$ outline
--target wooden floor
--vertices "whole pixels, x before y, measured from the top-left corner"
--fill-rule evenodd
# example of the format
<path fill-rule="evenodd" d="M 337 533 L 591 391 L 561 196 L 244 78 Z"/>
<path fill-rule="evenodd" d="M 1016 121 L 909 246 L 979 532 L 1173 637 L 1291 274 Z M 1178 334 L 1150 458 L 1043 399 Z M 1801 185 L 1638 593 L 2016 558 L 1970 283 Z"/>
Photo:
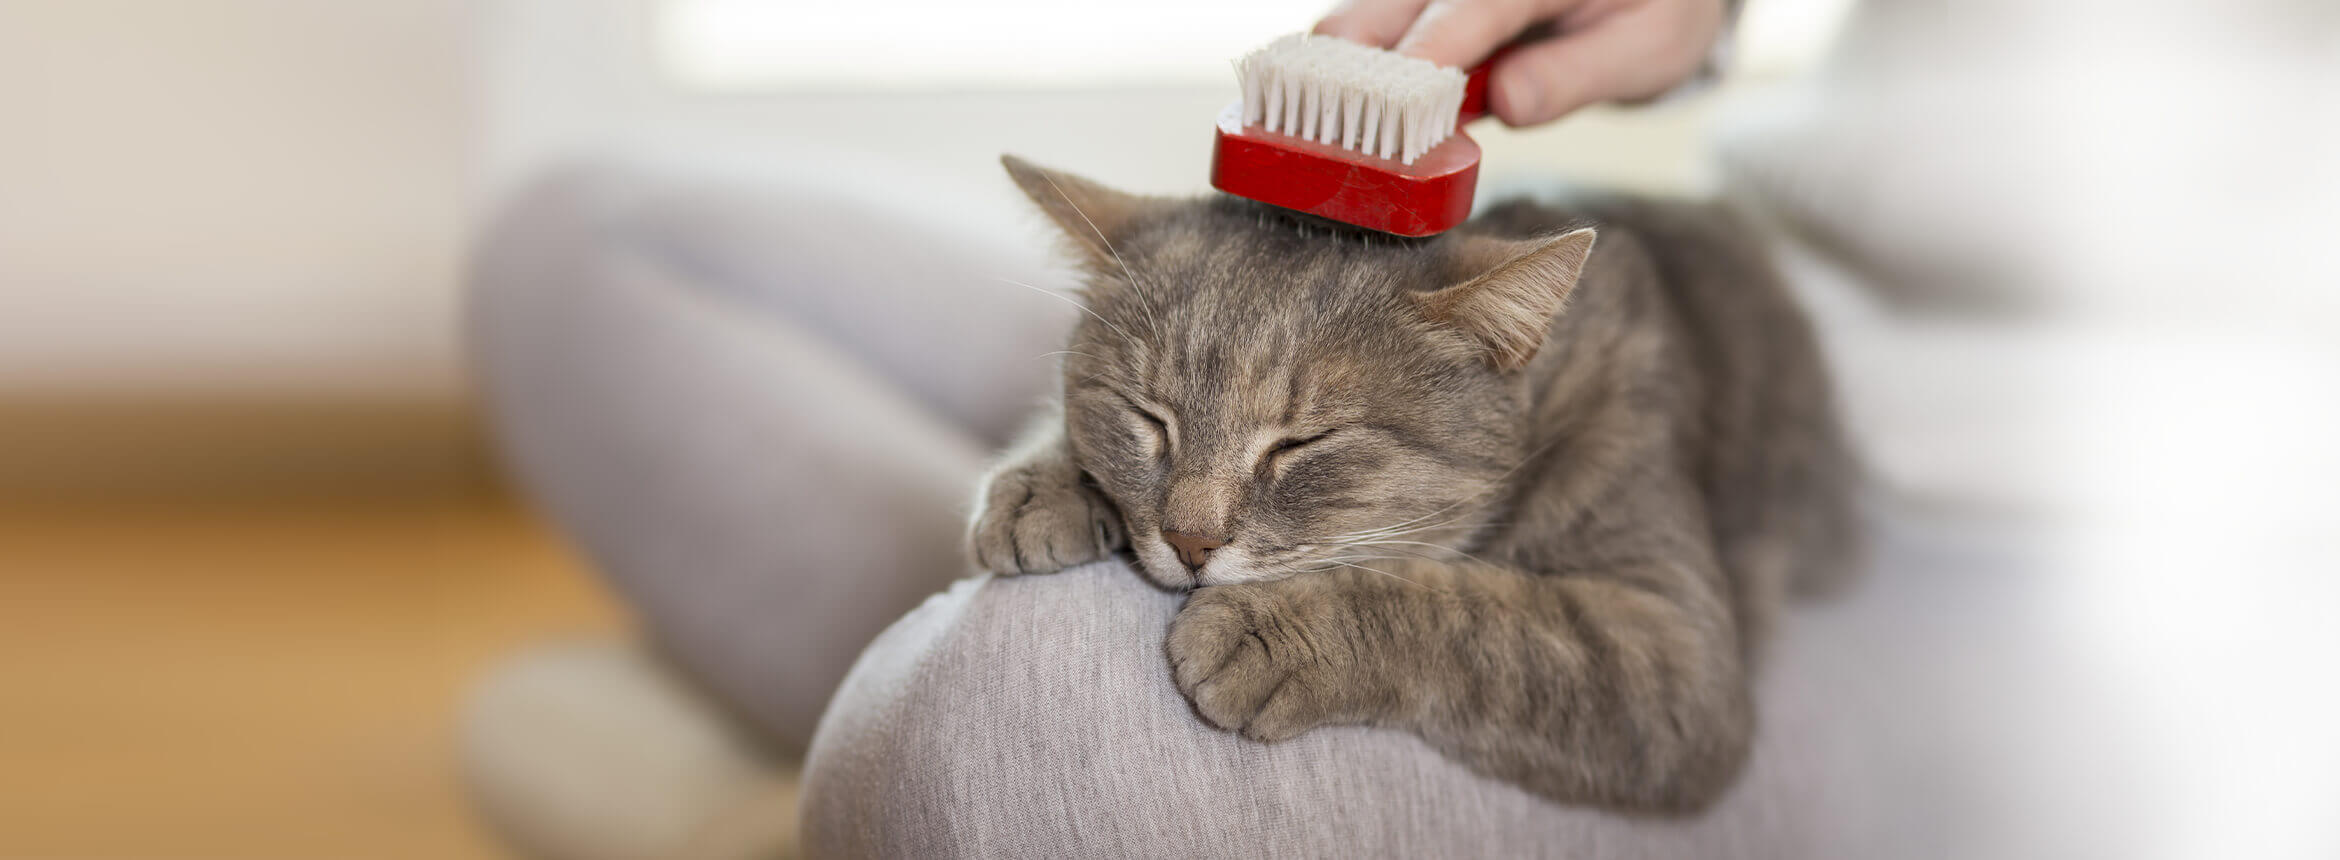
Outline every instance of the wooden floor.
<path fill-rule="evenodd" d="M 617 613 L 569 552 L 533 517 L 507 500 L 475 493 L 392 501 L 102 502 L 0 507 L 0 857 L 345 858 L 466 858 L 503 856 L 469 816 L 455 775 L 450 718 L 467 685 L 487 662 L 523 643 L 563 634 L 618 629 Z"/>

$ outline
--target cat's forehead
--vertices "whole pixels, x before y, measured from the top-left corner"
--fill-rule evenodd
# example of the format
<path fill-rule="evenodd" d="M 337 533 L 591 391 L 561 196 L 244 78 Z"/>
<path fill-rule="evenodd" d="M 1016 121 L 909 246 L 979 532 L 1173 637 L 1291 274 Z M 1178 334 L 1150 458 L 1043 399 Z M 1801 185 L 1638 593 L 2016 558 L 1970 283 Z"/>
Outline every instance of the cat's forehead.
<path fill-rule="evenodd" d="M 1198 206 L 1154 224 L 1135 239 L 1132 257 L 1142 279 L 1148 270 L 1196 293 L 1195 299 L 1263 298 L 1312 303 L 1328 310 L 1341 310 L 1337 305 L 1365 302 L 1400 290 L 1428 288 L 1439 259 L 1438 249 L 1425 243 L 1306 223 L 1289 216 L 1266 213 L 1250 208 Z M 1258 294 L 1258 286 L 1278 283 L 1304 290 Z"/>
<path fill-rule="evenodd" d="M 1323 388 L 1364 392 L 1401 382 L 1393 373 L 1359 373 L 1359 368 L 1388 367 L 1391 356 L 1422 356 L 1423 323 L 1413 302 L 1403 300 L 1405 291 L 1436 286 L 1434 249 L 1385 240 L 1377 242 L 1305 228 L 1284 218 L 1255 218 L 1239 211 L 1201 211 L 1159 222 L 1124 238 L 1112 281 L 1134 280 L 1135 290 L 1118 283 L 1099 292 L 1103 315 L 1081 323 L 1142 387 L 1167 399 L 1221 399 L 1227 392 L 1251 392 L 1266 400 L 1242 411 L 1263 416 L 1290 412 L 1295 403 L 1318 401 L 1308 394 Z"/>

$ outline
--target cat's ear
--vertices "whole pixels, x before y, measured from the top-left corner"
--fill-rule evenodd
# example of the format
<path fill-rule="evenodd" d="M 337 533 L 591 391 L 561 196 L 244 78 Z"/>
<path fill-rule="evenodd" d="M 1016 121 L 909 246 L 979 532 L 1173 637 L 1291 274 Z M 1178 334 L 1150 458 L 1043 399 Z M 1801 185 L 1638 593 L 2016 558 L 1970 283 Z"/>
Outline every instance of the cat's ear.
<path fill-rule="evenodd" d="M 1091 262 L 1104 266 L 1116 266 L 1116 254 L 1112 246 L 1112 238 L 1121 235 L 1135 216 L 1161 203 L 1156 199 L 1114 190 L 1078 176 L 1038 166 L 1012 155 L 1002 155 L 1002 164 L 1015 182 L 1065 234 Z"/>
<path fill-rule="evenodd" d="M 1575 287 L 1592 250 L 1596 233 L 1590 228 L 1581 228 L 1551 239 L 1518 241 L 1472 236 L 1460 237 L 1455 259 L 1467 278 L 1454 286 L 1416 296 L 1421 309 L 1430 320 L 1462 330 L 1485 347 L 1489 364 L 1500 370 L 1515 370 L 1533 358 L 1545 339 L 1549 325 Z"/>

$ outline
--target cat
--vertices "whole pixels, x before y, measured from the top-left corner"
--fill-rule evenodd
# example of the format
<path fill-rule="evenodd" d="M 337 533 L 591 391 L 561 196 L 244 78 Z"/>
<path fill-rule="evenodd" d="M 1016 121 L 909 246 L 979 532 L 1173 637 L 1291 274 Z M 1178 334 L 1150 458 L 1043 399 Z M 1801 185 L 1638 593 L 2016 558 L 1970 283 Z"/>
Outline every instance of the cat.
<path fill-rule="evenodd" d="M 1331 724 L 1411 730 L 1456 761 L 1554 800 L 1651 813 L 1694 813 L 1718 797 L 1743 765 L 1754 726 L 1748 678 L 1765 629 L 1785 595 L 1828 587 L 1856 566 L 1855 473 L 1811 328 L 1745 229 L 1714 207 L 1623 198 L 1591 198 L 1565 209 L 1512 200 L 1435 239 L 1408 240 L 1355 230 L 1228 196 L 1175 199 L 1128 194 L 1005 156 L 1007 172 L 1067 238 L 1085 274 L 1086 310 L 1063 353 L 1061 396 L 984 481 L 968 538 L 979 566 L 1001 575 L 1045 573 L 1127 551 L 1157 585 L 1191 592 L 1167 634 L 1168 661 L 1176 685 L 1208 723 L 1268 743 Z"/>

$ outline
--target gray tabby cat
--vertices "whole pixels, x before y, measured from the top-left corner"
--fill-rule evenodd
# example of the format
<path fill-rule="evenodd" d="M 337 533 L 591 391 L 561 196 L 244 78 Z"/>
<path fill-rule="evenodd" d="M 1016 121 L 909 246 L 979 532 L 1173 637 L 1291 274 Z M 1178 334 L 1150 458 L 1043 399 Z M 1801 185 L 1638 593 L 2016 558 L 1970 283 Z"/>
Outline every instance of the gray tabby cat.
<path fill-rule="evenodd" d="M 1323 725 L 1358 724 L 1410 730 L 1466 765 L 1557 800 L 1655 812 L 1695 811 L 1718 796 L 1743 763 L 1753 728 L 1748 676 L 1756 642 L 1785 593 L 1827 585 L 1850 567 L 1853 473 L 1809 326 L 1744 232 L 1713 209 L 1609 199 L 1570 212 L 1510 202 L 1435 240 L 1375 238 L 1226 196 L 1179 200 L 1132 196 L 1008 157 L 1008 172 L 1070 238 L 1087 270 L 1087 308 L 1064 356 L 1061 407 L 986 480 L 970 535 L 977 562 L 997 574 L 1045 573 L 1128 549 L 1151 580 L 1192 593 L 1170 629 L 1167 652 L 1176 684 L 1208 722 L 1271 743 Z"/>

